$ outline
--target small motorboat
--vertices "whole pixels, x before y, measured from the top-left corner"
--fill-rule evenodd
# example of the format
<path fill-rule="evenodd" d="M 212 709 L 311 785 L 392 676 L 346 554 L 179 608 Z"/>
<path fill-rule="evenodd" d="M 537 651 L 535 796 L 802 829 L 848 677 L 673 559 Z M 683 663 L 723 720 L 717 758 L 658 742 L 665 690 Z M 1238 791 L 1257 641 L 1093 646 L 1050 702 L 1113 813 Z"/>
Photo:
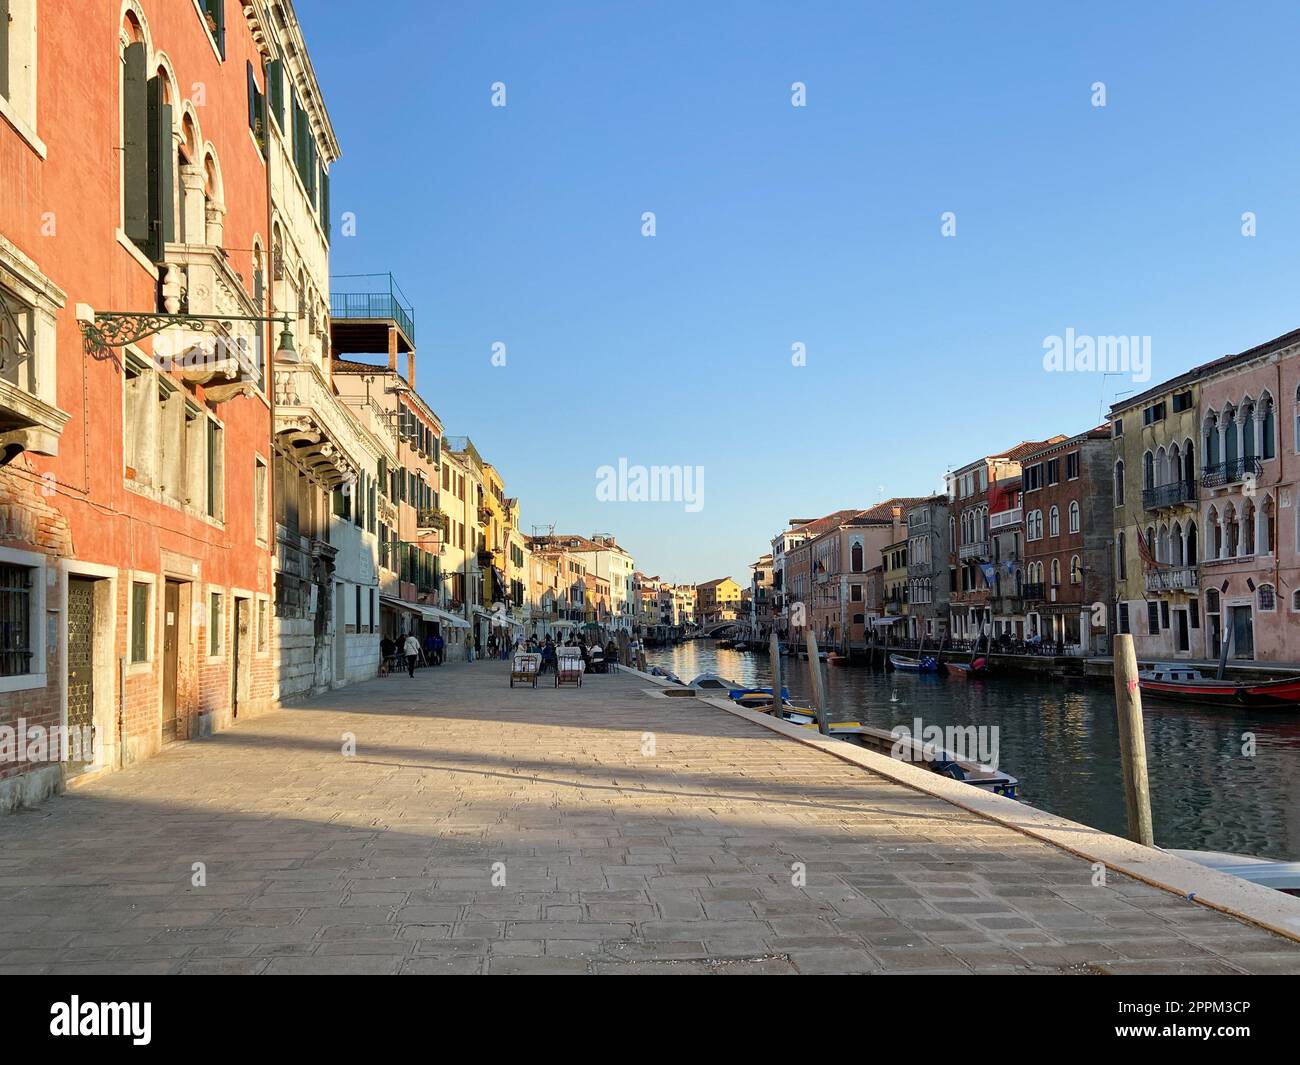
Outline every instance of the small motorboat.
<path fill-rule="evenodd" d="M 1170 850 L 1166 852 L 1206 867 L 1235 876 L 1253 883 L 1278 890 L 1288 894 L 1300 896 L 1300 862 L 1291 862 L 1240 855 L 1222 852 L 1178 850 Z"/>
<path fill-rule="evenodd" d="M 1142 694 L 1161 699 L 1220 705 L 1286 708 L 1300 705 L 1300 677 L 1256 681 L 1222 680 L 1204 677 L 1199 670 L 1178 664 L 1157 664 L 1150 670 L 1139 672 L 1139 683 Z"/>
<path fill-rule="evenodd" d="M 838 722 L 830 727 L 833 735 L 868 749 L 927 768 L 933 772 L 1012 799 L 1018 799 L 1019 781 L 1014 776 L 978 762 L 963 758 L 914 737 L 898 735 L 891 731 L 850 722 Z"/>
<path fill-rule="evenodd" d="M 845 666 L 849 664 L 849 660 L 848 656 L 835 653 L 828 653 L 826 660 L 830 666 Z"/>
<path fill-rule="evenodd" d="M 916 658 L 910 658 L 895 654 L 889 654 L 889 660 L 894 669 L 899 671 L 912 672 L 938 673 L 938 662 L 935 657 L 927 655 Z"/>
<path fill-rule="evenodd" d="M 972 675 L 979 675 L 987 672 L 987 659 L 980 657 L 970 662 L 946 662 L 944 665 L 948 674 L 954 676 L 968 677 Z"/>

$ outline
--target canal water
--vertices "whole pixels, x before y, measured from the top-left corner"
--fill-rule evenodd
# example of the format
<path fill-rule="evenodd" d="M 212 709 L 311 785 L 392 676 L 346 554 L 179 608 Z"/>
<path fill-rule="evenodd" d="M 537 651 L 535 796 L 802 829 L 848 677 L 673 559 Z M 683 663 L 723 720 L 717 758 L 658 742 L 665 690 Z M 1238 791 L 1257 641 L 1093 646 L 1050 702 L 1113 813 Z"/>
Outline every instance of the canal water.
<path fill-rule="evenodd" d="M 927 726 L 998 726 L 998 768 L 1021 779 L 1021 797 L 1033 806 L 1118 835 L 1127 835 L 1114 696 L 1105 684 L 1001 675 L 984 680 L 888 672 L 860 666 L 824 667 L 828 698 L 837 719 L 854 720 L 886 729 L 920 720 Z M 1226 711 L 1147 701 L 1144 711 L 1151 795 L 1156 844 L 1169 848 L 1211 850 L 1300 861 L 1300 711 Z M 672 647 L 647 651 L 647 663 L 675 673 L 684 683 L 709 670 L 749 687 L 771 687 L 769 657 L 717 648 L 713 640 L 694 640 Z M 811 700 L 811 681 L 806 660 L 782 658 L 785 685 L 795 700 Z M 1253 758 L 1242 754 L 1249 733 L 1256 738 Z"/>

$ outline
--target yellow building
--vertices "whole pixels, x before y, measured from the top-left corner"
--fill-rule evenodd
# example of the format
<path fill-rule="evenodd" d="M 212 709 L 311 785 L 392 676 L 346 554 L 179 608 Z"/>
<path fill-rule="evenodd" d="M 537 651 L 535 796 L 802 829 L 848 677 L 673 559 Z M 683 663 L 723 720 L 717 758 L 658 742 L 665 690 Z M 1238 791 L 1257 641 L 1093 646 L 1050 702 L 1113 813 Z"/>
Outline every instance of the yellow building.
<path fill-rule="evenodd" d="M 742 604 L 743 588 L 729 576 L 724 578 L 712 580 L 696 586 L 696 617 L 701 624 L 735 620 Z"/>

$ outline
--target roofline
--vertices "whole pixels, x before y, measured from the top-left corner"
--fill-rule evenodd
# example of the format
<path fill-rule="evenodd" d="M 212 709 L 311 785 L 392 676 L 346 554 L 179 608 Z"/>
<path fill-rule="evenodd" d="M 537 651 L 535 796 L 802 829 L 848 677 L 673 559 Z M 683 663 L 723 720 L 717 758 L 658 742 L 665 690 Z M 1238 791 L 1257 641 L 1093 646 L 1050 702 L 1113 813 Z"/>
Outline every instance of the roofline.
<path fill-rule="evenodd" d="M 1300 343 L 1300 329 L 1295 329 L 1238 353 L 1226 355 L 1193 367 L 1185 372 L 1149 388 L 1140 394 L 1111 405 L 1108 416 L 1112 420 L 1116 415 L 1172 390 L 1183 384 L 1189 384 L 1237 367 L 1256 358 L 1261 358 Z"/>

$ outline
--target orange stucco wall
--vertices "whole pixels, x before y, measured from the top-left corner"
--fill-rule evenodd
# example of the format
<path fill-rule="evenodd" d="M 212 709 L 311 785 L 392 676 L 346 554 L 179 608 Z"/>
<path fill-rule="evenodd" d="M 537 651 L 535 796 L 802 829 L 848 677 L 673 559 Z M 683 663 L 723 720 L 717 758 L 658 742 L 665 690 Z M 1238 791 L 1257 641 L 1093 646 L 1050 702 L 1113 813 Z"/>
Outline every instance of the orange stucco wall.
<path fill-rule="evenodd" d="M 0 546 L 42 551 L 50 556 L 117 568 L 111 662 L 127 652 L 126 607 L 131 571 L 156 575 L 153 667 L 127 673 L 126 760 L 148 754 L 159 745 L 161 698 L 162 582 L 167 574 L 192 581 L 196 598 L 216 586 L 225 591 L 227 641 L 234 595 L 252 592 L 254 625 L 257 594 L 271 595 L 270 549 L 254 539 L 254 453 L 269 459 L 269 408 L 264 398 L 244 396 L 208 408 L 225 427 L 224 523 L 212 523 L 128 489 L 124 474 L 123 379 L 119 353 L 86 355 L 74 313 L 79 302 L 99 310 L 150 311 L 159 306 L 155 276 L 120 243 L 120 10 L 114 3 L 40 3 L 38 31 L 37 133 L 48 149 L 45 159 L 7 123 L 0 119 L 0 232 L 68 295 L 57 328 L 57 405 L 69 415 L 55 459 L 26 452 L 0 471 L 0 504 L 40 513 L 17 540 L 0 534 Z M 238 2 L 226 3 L 226 58 L 221 62 L 194 5 L 187 0 L 141 0 L 151 57 L 162 51 L 172 63 L 181 99 L 193 98 L 203 141 L 213 144 L 221 171 L 225 210 L 223 242 L 230 265 L 253 291 L 253 239 L 269 232 L 265 165 L 247 126 L 246 62 L 251 61 L 262 84 L 262 60 Z M 219 719 L 230 709 L 228 661 L 208 657 L 206 610 L 192 613 L 181 630 L 182 696 L 190 711 L 209 710 Z M 64 677 L 60 646 L 52 639 L 45 692 L 0 693 L 0 724 L 22 712 L 57 720 Z M 272 658 L 256 655 L 255 629 L 244 711 L 269 701 Z M 65 589 L 61 573 L 49 594 L 51 632 L 66 621 L 58 612 Z M 118 698 L 115 685 L 95 687 L 96 702 Z M 190 395 L 202 404 L 204 390 L 190 386 Z M 15 768 L 0 766 L 0 779 Z"/>

